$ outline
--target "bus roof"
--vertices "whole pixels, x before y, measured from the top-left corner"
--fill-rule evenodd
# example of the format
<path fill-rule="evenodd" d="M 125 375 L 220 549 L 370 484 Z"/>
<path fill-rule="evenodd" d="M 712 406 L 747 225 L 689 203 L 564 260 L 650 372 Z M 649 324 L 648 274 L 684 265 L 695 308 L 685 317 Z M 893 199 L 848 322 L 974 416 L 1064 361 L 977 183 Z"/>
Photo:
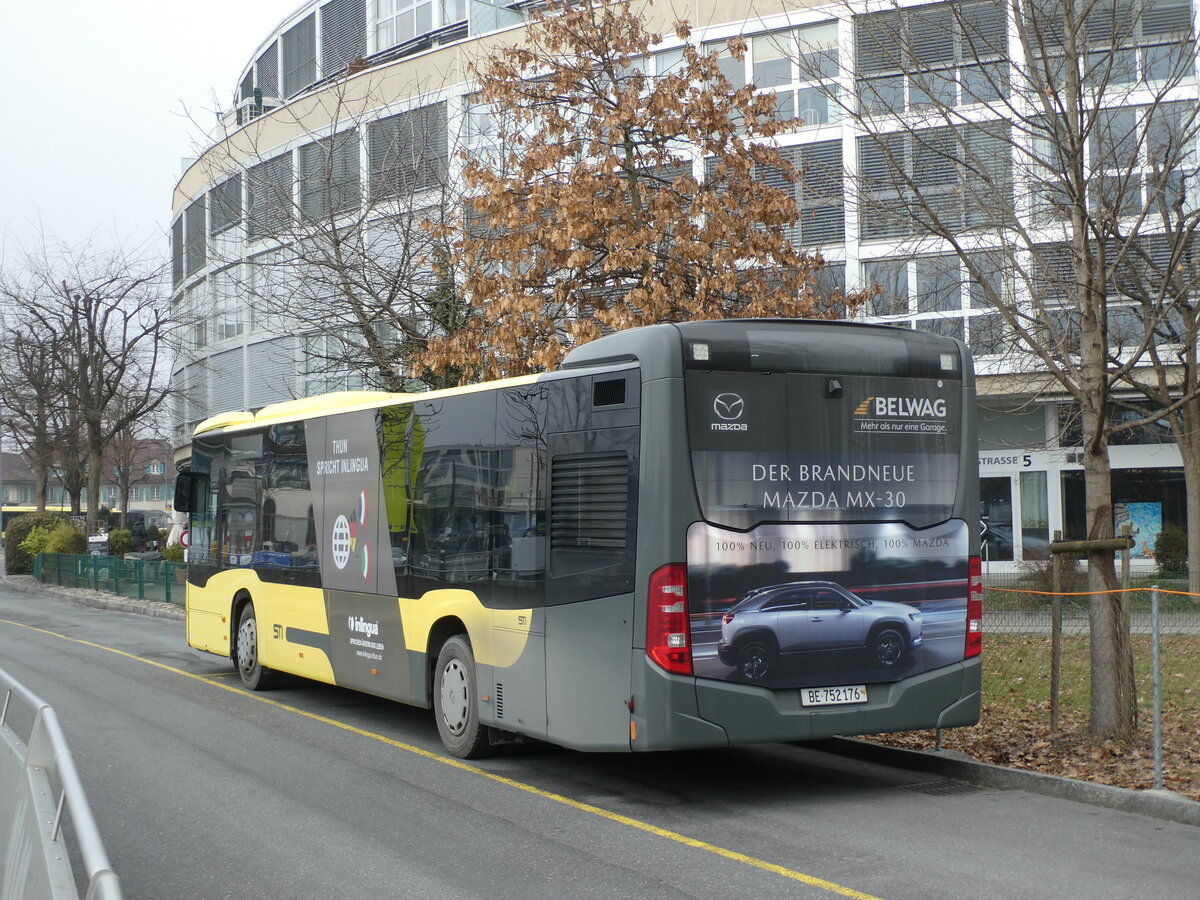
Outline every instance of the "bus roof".
<path fill-rule="evenodd" d="M 521 376 L 434 391 L 410 393 L 378 391 L 339 391 L 271 404 L 256 412 L 244 411 L 233 411 L 221 413 L 202 421 L 193 432 L 193 436 L 215 431 L 240 431 L 271 424 L 277 424 L 366 409 L 472 393 L 487 390 L 531 384 L 551 373 Z"/>

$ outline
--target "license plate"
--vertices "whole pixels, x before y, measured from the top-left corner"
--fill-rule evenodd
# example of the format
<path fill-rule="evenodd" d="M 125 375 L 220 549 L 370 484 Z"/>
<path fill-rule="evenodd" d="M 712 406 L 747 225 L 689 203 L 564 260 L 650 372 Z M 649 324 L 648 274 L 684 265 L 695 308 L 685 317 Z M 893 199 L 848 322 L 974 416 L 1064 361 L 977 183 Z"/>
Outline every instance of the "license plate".
<path fill-rule="evenodd" d="M 868 699 L 866 687 L 862 685 L 850 686 L 807 688 L 801 689 L 801 701 L 803 706 L 823 706 L 865 703 Z"/>

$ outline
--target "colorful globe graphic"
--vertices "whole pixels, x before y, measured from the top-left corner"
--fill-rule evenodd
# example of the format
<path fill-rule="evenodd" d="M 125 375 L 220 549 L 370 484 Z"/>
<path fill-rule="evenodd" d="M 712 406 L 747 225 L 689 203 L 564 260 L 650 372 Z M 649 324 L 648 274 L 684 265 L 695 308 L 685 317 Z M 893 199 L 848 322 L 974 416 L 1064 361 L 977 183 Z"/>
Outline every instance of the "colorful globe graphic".
<path fill-rule="evenodd" d="M 333 561 L 338 569 L 343 569 L 348 564 L 351 548 L 351 535 L 348 521 L 345 515 L 339 515 L 333 526 L 331 540 L 331 546 Z"/>

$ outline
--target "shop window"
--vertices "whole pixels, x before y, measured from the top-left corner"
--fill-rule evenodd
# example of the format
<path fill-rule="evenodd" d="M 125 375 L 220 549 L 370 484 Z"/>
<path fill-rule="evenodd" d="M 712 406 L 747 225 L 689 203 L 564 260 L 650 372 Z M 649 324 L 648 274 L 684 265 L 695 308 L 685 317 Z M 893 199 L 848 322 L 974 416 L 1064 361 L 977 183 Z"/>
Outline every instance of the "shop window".
<path fill-rule="evenodd" d="M 1005 477 L 980 478 L 981 523 L 983 528 L 982 554 L 985 561 L 1008 561 L 1013 559 L 1013 527 L 1011 478 Z"/>
<path fill-rule="evenodd" d="M 1021 520 L 1021 537 L 1022 557 L 1025 561 L 1049 559 L 1049 523 L 1047 485 L 1047 472 L 1020 472 Z"/>

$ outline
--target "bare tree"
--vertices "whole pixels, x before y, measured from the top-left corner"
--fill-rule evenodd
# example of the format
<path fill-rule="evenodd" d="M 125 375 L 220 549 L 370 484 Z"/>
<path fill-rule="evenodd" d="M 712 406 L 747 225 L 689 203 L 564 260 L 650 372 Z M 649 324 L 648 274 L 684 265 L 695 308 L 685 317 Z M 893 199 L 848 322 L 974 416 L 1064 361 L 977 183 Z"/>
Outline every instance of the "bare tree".
<path fill-rule="evenodd" d="M 49 339 L 56 367 L 62 374 L 61 401 L 70 414 L 76 416 L 86 454 L 88 526 L 94 530 L 98 523 L 103 454 L 115 434 L 154 411 L 166 398 L 166 390 L 156 378 L 156 370 L 173 326 L 165 309 L 162 272 L 130 260 L 121 252 L 97 253 L 87 249 L 46 245 L 23 256 L 20 275 L 0 280 L 0 295 L 12 308 L 20 308 L 32 331 Z"/>
<path fill-rule="evenodd" d="M 5 310 L 2 340 L 7 352 L 0 354 L 0 404 L 3 408 L 3 429 L 5 434 L 11 436 L 30 467 L 35 483 L 35 505 L 38 512 L 46 509 L 48 481 L 63 437 L 56 428 L 62 421 L 62 375 L 51 342 L 53 336 L 40 334 L 12 310 Z"/>
<path fill-rule="evenodd" d="M 147 465 L 162 460 L 162 435 L 153 421 L 143 418 L 130 420 L 127 424 L 114 432 L 105 452 L 104 471 L 112 475 L 118 494 L 118 503 L 120 510 L 120 527 L 127 528 L 133 488 L 153 479 Z M 114 414 L 121 419 L 128 404 L 124 398 L 119 398 L 114 404 Z"/>
<path fill-rule="evenodd" d="M 379 113 L 391 99 L 377 73 L 355 66 L 316 98 L 319 109 L 301 114 L 285 109 L 218 142 L 205 156 L 206 175 L 215 186 L 184 213 L 202 222 L 206 202 L 209 226 L 207 262 L 217 268 L 207 281 L 217 339 L 221 338 L 222 319 L 244 318 L 250 306 L 255 319 L 277 333 L 300 335 L 305 342 L 307 392 L 358 386 L 396 391 L 446 385 L 447 377 L 423 372 L 413 364 L 432 334 L 457 330 L 463 314 L 457 296 L 449 242 L 437 226 L 456 205 L 450 170 L 454 140 L 447 130 L 447 103 L 431 85 L 428 102 L 392 114 Z M 259 143 L 261 127 L 282 124 L 310 137 L 294 150 L 274 155 Z M 261 252 L 242 263 L 245 243 L 260 242 Z M 203 232 L 182 238 L 191 254 L 204 239 Z M 359 162 L 365 153 L 365 174 Z"/>
<path fill-rule="evenodd" d="M 965 0 L 851 14 L 855 52 L 839 93 L 811 54 L 797 54 L 801 66 L 858 131 L 856 200 L 862 240 L 889 242 L 895 257 L 949 253 L 973 285 L 973 292 L 998 313 L 1018 371 L 1039 372 L 1070 399 L 1081 431 L 1088 539 L 1105 540 L 1114 536 L 1109 444 L 1113 437 L 1192 403 L 1196 387 L 1182 382 L 1156 346 L 1164 325 L 1179 318 L 1162 304 L 1133 302 L 1121 289 L 1148 249 L 1146 234 L 1174 235 L 1189 243 L 1199 209 L 1187 193 L 1196 166 L 1197 110 L 1194 90 L 1182 83 L 1193 76 L 1194 55 L 1189 7 L 1158 0 Z M 1117 584 L 1112 550 L 1088 553 L 1092 633 L 1092 729 L 1099 734 L 1128 733 L 1136 721 L 1127 607 L 1115 599 Z M 1111 413 L 1148 371 L 1156 389 L 1155 406 L 1132 418 Z"/>

